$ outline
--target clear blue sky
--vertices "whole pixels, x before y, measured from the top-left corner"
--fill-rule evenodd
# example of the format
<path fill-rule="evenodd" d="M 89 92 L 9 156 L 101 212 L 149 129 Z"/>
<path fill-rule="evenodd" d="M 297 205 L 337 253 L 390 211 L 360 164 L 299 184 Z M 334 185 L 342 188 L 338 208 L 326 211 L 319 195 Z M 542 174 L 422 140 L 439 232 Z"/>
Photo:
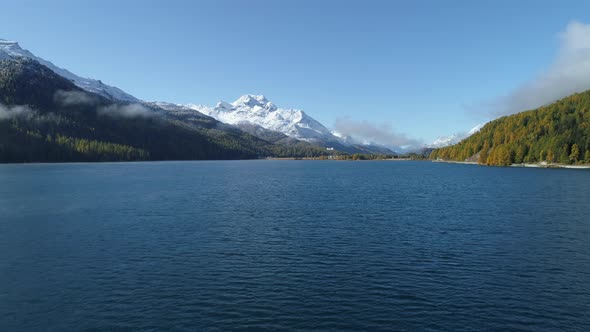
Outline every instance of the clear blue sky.
<path fill-rule="evenodd" d="M 590 3 L 586 1 L 370 1 L 272 0 L 150 1 L 53 1 L 1 0 L 0 38 L 19 41 L 22 47 L 79 75 L 100 79 L 141 99 L 212 105 L 219 100 L 233 101 L 245 93 L 263 94 L 280 107 L 299 107 L 329 127 L 340 117 L 382 123 L 391 123 L 396 130 L 427 141 L 439 136 L 465 130 L 483 121 L 486 116 L 465 107 L 506 94 L 541 72 L 553 62 L 559 47 L 558 35 L 571 21 L 588 22 Z"/>

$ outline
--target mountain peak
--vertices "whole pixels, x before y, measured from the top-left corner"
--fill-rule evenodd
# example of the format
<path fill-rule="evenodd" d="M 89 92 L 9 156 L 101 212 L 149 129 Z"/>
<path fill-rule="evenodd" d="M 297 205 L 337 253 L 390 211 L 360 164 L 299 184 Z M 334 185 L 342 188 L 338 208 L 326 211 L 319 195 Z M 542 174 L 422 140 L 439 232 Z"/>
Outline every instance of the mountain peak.
<path fill-rule="evenodd" d="M 246 106 L 250 107 L 259 106 L 263 107 L 272 105 L 272 103 L 268 101 L 264 95 L 258 95 L 248 94 L 242 96 L 231 104 L 235 107 L 242 106 Z"/>
<path fill-rule="evenodd" d="M 14 58 L 21 57 L 31 57 L 31 54 L 25 50 L 22 49 L 18 43 L 19 42 L 0 39 L 0 59 Z"/>
<path fill-rule="evenodd" d="M 20 47 L 16 41 L 12 41 L 3 39 L 0 39 L 0 45 L 5 46 L 15 46 Z"/>
<path fill-rule="evenodd" d="M 261 127 L 268 130 L 275 131 L 294 138 L 311 142 L 339 142 L 338 138 L 332 135 L 330 131 L 323 125 L 300 110 L 296 109 L 287 109 L 279 108 L 262 95 L 246 94 L 239 98 L 231 104 L 220 102 L 213 108 L 204 106 L 188 105 L 187 106 L 206 115 L 210 116 L 224 123 L 235 125 L 243 125 L 247 123 Z"/>

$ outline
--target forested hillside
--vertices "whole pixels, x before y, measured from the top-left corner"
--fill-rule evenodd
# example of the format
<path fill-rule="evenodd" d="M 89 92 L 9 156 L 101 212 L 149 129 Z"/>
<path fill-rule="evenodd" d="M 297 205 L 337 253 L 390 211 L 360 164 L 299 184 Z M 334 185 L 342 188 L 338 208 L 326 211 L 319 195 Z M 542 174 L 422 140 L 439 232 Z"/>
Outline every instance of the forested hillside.
<path fill-rule="evenodd" d="M 156 107 L 145 104 L 113 103 L 105 98 L 82 90 L 44 66 L 33 60 L 16 59 L 0 61 L 0 162 L 109 161 L 150 160 L 241 159 L 271 156 L 288 157 L 314 156 L 325 154 L 325 150 L 303 143 L 288 145 L 274 144 L 237 129 L 228 128 L 212 118 L 204 117 L 188 124 L 163 116 Z"/>
<path fill-rule="evenodd" d="M 542 162 L 566 164 L 573 164 L 590 163 L 590 90 L 569 96 L 554 103 L 537 109 L 499 118 L 487 124 L 477 133 L 455 145 L 435 150 L 431 154 L 429 158 L 458 161 L 476 161 L 481 164 L 503 166 L 515 163 L 533 163 Z"/>

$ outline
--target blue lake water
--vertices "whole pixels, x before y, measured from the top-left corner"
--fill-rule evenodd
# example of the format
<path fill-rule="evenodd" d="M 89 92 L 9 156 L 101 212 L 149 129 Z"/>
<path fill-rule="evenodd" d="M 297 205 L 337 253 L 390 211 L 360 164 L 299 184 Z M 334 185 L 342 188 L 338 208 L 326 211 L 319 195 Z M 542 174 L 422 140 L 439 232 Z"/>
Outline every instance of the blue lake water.
<path fill-rule="evenodd" d="M 189 331 L 267 330 L 532 331 L 588 331 L 590 327 L 590 171 L 485 167 L 422 162 L 233 161 L 30 165 L 0 165 L 0 331 L 91 331 L 166 330 Z"/>

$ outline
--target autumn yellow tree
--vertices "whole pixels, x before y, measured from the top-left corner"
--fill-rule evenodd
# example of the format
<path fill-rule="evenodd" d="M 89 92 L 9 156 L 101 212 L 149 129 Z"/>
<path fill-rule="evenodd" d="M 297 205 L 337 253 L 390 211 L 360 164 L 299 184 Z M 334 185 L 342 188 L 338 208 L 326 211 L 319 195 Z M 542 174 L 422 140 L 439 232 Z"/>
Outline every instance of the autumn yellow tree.
<path fill-rule="evenodd" d="M 577 144 L 573 144 L 571 148 L 571 152 L 569 156 L 570 161 L 573 163 L 577 163 L 579 160 L 580 151 L 579 148 Z"/>

